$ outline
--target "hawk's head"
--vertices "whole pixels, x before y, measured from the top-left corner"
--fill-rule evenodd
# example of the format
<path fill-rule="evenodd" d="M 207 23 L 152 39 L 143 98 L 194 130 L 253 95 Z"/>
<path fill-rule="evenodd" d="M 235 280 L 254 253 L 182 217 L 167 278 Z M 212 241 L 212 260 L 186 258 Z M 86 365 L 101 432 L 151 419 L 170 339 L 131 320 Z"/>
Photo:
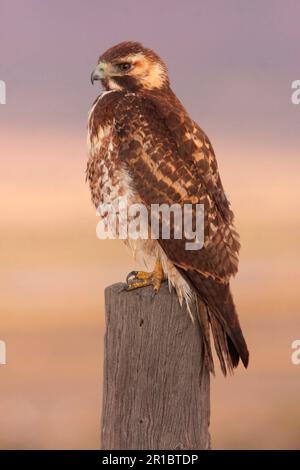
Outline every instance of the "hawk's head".
<path fill-rule="evenodd" d="M 168 75 L 166 66 L 157 54 L 150 49 L 143 47 L 140 43 L 134 42 L 123 42 L 109 49 L 103 54 L 99 58 L 98 64 L 91 76 L 92 84 L 96 80 L 101 80 L 102 84 L 106 90 L 125 90 L 134 91 L 140 89 L 145 89 L 149 90 L 156 89 L 162 89 L 169 86 L 169 82 Z"/>

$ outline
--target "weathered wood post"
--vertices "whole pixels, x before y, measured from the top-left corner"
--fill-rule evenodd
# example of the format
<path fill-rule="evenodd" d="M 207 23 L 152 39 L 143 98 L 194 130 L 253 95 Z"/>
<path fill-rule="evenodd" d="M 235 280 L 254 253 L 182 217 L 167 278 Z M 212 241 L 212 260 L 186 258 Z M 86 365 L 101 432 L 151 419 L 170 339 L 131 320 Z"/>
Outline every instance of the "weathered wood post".
<path fill-rule="evenodd" d="M 163 284 L 158 294 L 154 296 L 152 287 L 143 288 L 128 292 L 122 290 L 122 284 L 114 284 L 105 290 L 106 312 L 106 328 L 104 352 L 104 381 L 102 417 L 102 448 L 110 450 L 123 449 L 158 449 L 210 449 L 209 421 L 210 413 L 209 374 L 203 362 L 203 351 L 201 334 L 197 321 L 193 324 L 185 308 L 181 308 L 174 290 L 170 294 L 167 283 Z"/>

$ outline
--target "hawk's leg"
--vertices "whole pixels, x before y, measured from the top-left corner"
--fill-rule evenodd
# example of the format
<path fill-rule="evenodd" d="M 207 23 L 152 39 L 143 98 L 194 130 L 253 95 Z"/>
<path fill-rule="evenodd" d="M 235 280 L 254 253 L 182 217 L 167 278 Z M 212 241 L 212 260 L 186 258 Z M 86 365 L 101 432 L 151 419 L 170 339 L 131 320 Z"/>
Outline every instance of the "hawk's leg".
<path fill-rule="evenodd" d="M 158 292 L 160 288 L 162 282 L 164 278 L 164 275 L 160 259 L 157 259 L 153 272 L 133 271 L 129 273 L 126 279 L 127 286 L 127 290 L 131 290 L 147 286 L 152 285 L 155 291 Z"/>

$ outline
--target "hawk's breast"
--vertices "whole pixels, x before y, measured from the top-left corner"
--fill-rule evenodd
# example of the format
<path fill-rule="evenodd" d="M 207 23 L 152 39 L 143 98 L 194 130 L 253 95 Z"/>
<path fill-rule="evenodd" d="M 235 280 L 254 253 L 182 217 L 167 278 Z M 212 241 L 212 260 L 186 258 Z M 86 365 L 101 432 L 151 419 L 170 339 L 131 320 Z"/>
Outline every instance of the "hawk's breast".
<path fill-rule="evenodd" d="M 120 216 L 119 212 L 120 200 L 129 204 L 137 202 L 131 187 L 130 177 L 118 157 L 118 148 L 114 125 L 114 118 L 111 109 L 106 106 L 108 92 L 98 98 L 90 111 L 88 123 L 88 139 L 89 157 L 87 167 L 87 177 L 90 186 L 92 201 L 97 210 L 100 206 L 107 207 L 111 207 L 112 211 L 102 211 L 103 217 L 107 219 L 106 221 L 111 227 L 114 221 L 110 220 L 112 212 L 118 217 Z"/>

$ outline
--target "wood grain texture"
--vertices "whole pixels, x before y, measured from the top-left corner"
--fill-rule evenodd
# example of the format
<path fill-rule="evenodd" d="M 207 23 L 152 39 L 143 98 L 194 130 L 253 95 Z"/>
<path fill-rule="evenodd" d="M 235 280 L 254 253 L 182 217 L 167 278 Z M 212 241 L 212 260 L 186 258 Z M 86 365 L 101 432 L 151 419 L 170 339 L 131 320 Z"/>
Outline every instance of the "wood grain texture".
<path fill-rule="evenodd" d="M 170 294 L 167 283 L 163 283 L 158 295 L 154 295 L 151 287 L 144 288 L 129 292 L 122 290 L 123 284 L 115 284 L 105 289 L 106 313 L 106 326 L 104 360 L 104 381 L 102 419 L 102 448 L 111 450 L 116 449 L 210 449 L 209 423 L 210 417 L 210 389 L 209 374 L 203 362 L 203 347 L 201 334 L 197 321 L 193 324 L 185 308 L 181 308 L 174 290 Z"/>

